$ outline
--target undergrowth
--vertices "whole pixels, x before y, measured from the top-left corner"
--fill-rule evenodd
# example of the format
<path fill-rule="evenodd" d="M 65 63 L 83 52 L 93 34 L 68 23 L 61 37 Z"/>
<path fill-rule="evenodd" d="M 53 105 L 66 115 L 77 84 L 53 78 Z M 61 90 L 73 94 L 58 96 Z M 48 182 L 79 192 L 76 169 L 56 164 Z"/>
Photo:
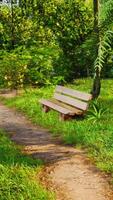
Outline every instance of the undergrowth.
<path fill-rule="evenodd" d="M 50 193 L 43 189 L 41 185 L 39 184 L 37 176 L 39 171 L 40 170 L 42 165 L 42 161 L 40 160 L 35 160 L 30 157 L 21 154 L 21 152 L 19 148 L 15 147 L 15 146 L 5 134 L 1 129 L 0 131 L 0 200 L 49 200 L 53 200 L 53 194 Z"/>
<path fill-rule="evenodd" d="M 52 111 L 46 114 L 42 112 L 42 110 L 39 101 L 42 98 L 50 98 L 54 91 L 54 86 L 47 87 L 34 89 L 26 89 L 26 92 L 23 93 L 23 95 L 15 97 L 16 98 L 5 100 L 6 104 L 11 107 L 15 107 L 25 113 L 33 122 L 49 129 L 54 135 L 58 135 L 62 138 L 65 143 L 83 147 L 87 148 L 90 155 L 96 163 L 99 168 L 107 172 L 113 173 L 113 121 L 112 123 L 113 117 L 113 91 L 112 87 L 113 83 L 113 80 L 102 80 L 102 87 L 100 96 L 97 102 L 91 102 L 89 110 L 84 118 L 78 118 L 74 120 L 63 122 L 64 121 L 59 121 L 58 116 L 58 112 Z M 92 83 L 90 79 L 81 79 L 76 81 L 72 84 L 66 86 L 79 90 L 83 91 L 90 92 L 91 86 Z"/>

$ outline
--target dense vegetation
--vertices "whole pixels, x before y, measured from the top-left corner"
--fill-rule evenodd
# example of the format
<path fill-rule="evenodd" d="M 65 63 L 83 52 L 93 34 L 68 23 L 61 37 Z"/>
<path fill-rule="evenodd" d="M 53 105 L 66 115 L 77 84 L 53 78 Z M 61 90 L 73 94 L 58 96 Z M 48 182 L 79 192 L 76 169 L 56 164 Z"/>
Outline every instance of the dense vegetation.
<path fill-rule="evenodd" d="M 113 77 L 112 58 L 112 51 L 108 46 L 112 47 L 111 41 L 112 23 L 112 1 L 101 1 L 101 9 L 99 10 L 98 19 L 99 22 L 95 23 L 95 16 L 93 10 L 93 2 L 82 0 L 64 0 L 60 1 L 52 0 L 32 1 L 30 2 L 21 0 L 18 6 L 13 5 L 13 0 L 11 6 L 1 6 L 0 11 L 0 17 L 1 21 L 0 26 L 0 34 L 1 42 L 0 40 L 1 49 L 0 54 L 1 58 L 0 71 L 0 85 L 4 87 L 16 88 L 25 86 L 27 84 L 38 86 L 46 85 L 69 82 L 79 77 L 93 76 L 94 72 L 94 62 L 98 53 L 98 58 L 95 65 L 100 70 L 103 66 L 102 77 Z M 98 50 L 99 40 L 101 43 Z M 109 34 L 105 30 L 110 30 Z M 99 27 L 93 27 L 99 24 Z"/>
<path fill-rule="evenodd" d="M 20 200 L 24 199 L 35 200 L 53 200 L 54 198 L 53 194 L 52 194 L 48 192 L 44 189 L 42 187 L 39 183 L 38 185 L 37 176 L 38 172 L 39 172 L 42 165 L 42 162 L 39 160 L 34 160 L 28 156 L 22 155 L 19 148 L 15 147 L 15 145 L 10 141 L 2 130 L 0 130 L 0 199 L 3 200 L 13 200 L 17 199 Z"/>

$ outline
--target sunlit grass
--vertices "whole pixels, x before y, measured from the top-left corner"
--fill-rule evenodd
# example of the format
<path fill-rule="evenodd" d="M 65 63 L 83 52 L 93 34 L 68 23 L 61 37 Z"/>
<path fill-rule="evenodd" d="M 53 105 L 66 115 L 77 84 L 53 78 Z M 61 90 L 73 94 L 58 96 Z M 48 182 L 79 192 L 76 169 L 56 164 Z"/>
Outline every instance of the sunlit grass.
<path fill-rule="evenodd" d="M 58 135 L 62 138 L 65 143 L 83 147 L 87 148 L 90 156 L 93 158 L 99 168 L 108 172 L 113 172 L 113 89 L 112 84 L 113 86 L 113 80 L 102 80 L 102 86 L 101 93 L 97 103 L 99 103 L 102 110 L 100 114 L 95 114 L 93 107 L 92 102 L 89 109 L 93 112 L 93 114 L 89 113 L 86 114 L 85 118 L 81 119 L 76 119 L 71 121 L 63 122 L 59 121 L 58 112 L 52 111 L 46 114 L 42 112 L 41 106 L 38 101 L 42 98 L 50 98 L 54 91 L 55 86 L 44 87 L 46 88 L 28 89 L 24 94 L 13 99 L 9 99 L 4 102 L 9 106 L 14 106 L 18 109 L 24 112 L 33 122 L 49 129 L 53 134 Z M 72 84 L 69 84 L 66 86 L 82 91 L 90 92 L 92 85 L 92 79 L 81 79 L 76 81 Z M 102 111 L 106 111 L 105 113 Z"/>
<path fill-rule="evenodd" d="M 38 160 L 35 159 L 35 160 L 27 156 L 21 154 L 20 150 L 7 138 L 4 132 L 0 130 L 0 200 L 16 200 L 14 199 L 21 200 L 52 200 L 54 199 L 52 194 L 48 192 L 44 189 L 42 187 L 39 183 L 37 178 L 39 170 L 40 170 L 42 165 L 42 161 Z"/>

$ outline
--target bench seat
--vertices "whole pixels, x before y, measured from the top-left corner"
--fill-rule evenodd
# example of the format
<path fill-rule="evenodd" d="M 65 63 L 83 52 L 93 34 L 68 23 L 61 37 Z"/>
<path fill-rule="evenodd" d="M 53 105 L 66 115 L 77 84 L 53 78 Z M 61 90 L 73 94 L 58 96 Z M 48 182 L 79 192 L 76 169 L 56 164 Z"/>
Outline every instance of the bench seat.
<path fill-rule="evenodd" d="M 73 117 L 74 116 L 78 115 L 82 115 L 86 112 L 88 108 L 88 104 L 89 100 L 91 100 L 92 97 L 91 94 L 89 94 L 78 91 L 71 89 L 66 88 L 62 86 L 56 86 L 55 92 L 53 98 L 48 100 L 46 99 L 39 100 L 42 105 L 43 109 L 44 112 L 48 112 L 52 109 L 58 111 L 60 114 L 60 119 L 65 120 Z"/>
<path fill-rule="evenodd" d="M 49 108 L 51 108 L 63 114 L 68 115 L 69 114 L 70 115 L 74 115 L 75 113 L 73 111 L 66 108 L 56 103 L 51 101 L 52 100 L 41 100 L 40 103 L 48 107 Z"/>

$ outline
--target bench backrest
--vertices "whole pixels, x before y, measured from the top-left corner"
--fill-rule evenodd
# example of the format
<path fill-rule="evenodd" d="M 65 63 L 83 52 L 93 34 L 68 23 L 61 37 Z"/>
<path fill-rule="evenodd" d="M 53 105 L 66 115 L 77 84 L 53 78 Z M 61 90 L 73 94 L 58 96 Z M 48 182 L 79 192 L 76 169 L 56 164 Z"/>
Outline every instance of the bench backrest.
<path fill-rule="evenodd" d="M 89 94 L 82 92 L 77 91 L 72 89 L 66 88 L 62 86 L 56 86 L 54 97 L 56 99 L 67 104 L 77 108 L 81 110 L 86 111 L 88 107 L 88 101 L 92 99 L 92 95 L 90 94 Z"/>

